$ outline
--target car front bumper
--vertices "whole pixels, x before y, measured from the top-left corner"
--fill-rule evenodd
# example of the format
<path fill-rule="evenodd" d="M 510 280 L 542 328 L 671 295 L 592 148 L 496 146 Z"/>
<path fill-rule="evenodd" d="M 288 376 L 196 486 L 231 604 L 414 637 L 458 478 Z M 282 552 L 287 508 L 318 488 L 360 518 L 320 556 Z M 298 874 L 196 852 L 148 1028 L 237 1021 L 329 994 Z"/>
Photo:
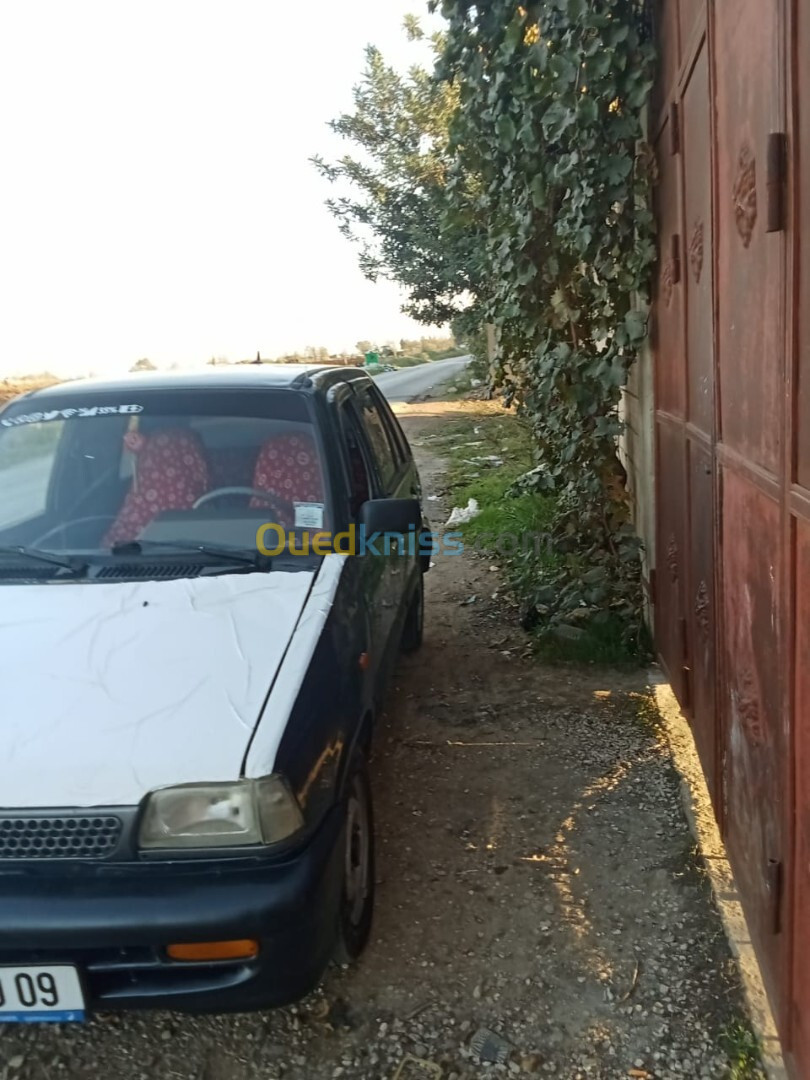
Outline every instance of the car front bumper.
<path fill-rule="evenodd" d="M 343 810 L 336 806 L 305 847 L 283 859 L 235 859 L 137 864 L 80 865 L 50 869 L 41 865 L 26 873 L 0 872 L 0 965 L 76 964 L 83 984 L 88 1009 L 161 1008 L 203 1012 L 243 1011 L 288 1003 L 303 996 L 316 985 L 333 952 L 338 922 L 343 870 Z M 245 939 L 259 940 L 259 956 L 249 961 L 181 962 L 169 960 L 165 951 L 168 944 Z"/>

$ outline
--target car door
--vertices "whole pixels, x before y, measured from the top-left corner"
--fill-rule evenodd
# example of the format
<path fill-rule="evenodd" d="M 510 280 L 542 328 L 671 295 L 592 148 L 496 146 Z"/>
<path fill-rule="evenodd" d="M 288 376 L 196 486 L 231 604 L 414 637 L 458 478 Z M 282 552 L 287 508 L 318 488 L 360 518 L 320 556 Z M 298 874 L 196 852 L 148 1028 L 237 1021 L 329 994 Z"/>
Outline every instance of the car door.
<path fill-rule="evenodd" d="M 336 518 L 349 528 L 354 528 L 355 544 L 359 544 L 359 512 L 364 503 L 374 497 L 379 483 L 375 474 L 371 452 L 358 416 L 351 391 L 345 386 L 339 388 L 333 399 L 333 405 L 342 461 L 346 499 L 344 507 L 335 507 Z M 384 602 L 388 587 L 385 559 L 356 553 L 351 556 L 353 564 L 350 571 L 355 579 L 360 609 L 358 613 L 366 622 L 366 652 L 369 658 L 369 674 L 377 692 L 381 689 L 385 668 L 386 619 L 387 611 Z"/>
<path fill-rule="evenodd" d="M 387 406 L 372 382 L 364 380 L 355 380 L 352 385 L 355 393 L 357 409 L 371 453 L 378 484 L 377 498 L 413 498 L 419 496 L 418 483 L 407 448 L 398 438 Z M 405 614 L 416 584 L 419 568 L 418 556 L 419 538 L 415 535 L 405 538 L 404 544 L 391 543 L 383 558 L 385 565 L 383 586 L 384 624 L 383 628 L 388 646 L 389 660 L 396 651 Z"/>

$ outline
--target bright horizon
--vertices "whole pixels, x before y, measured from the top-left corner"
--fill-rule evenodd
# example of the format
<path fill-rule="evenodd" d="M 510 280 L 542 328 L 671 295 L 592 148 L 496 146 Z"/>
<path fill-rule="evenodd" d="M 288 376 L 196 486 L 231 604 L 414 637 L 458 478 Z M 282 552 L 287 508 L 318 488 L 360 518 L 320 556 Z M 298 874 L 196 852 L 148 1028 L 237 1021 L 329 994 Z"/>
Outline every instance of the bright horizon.
<path fill-rule="evenodd" d="M 341 352 L 363 339 L 383 341 L 434 333 L 400 314 L 401 293 L 390 283 L 367 283 L 357 267 L 356 253 L 323 205 L 330 189 L 307 160 L 316 153 L 330 159 L 349 149 L 326 128 L 326 122 L 351 105 L 351 89 L 362 71 L 366 43 L 376 44 L 396 66 L 406 67 L 420 57 L 419 47 L 408 44 L 400 26 L 405 13 L 424 14 L 424 0 L 358 0 L 342 5 L 315 0 L 305 8 L 245 0 L 226 5 L 208 0 L 120 2 L 34 0 L 0 7 L 0 134 L 5 162 L 0 205 L 0 377 L 45 371 L 63 374 L 125 370 L 144 356 L 159 366 L 200 364 L 215 356 L 233 360 L 276 355 L 315 346 Z"/>

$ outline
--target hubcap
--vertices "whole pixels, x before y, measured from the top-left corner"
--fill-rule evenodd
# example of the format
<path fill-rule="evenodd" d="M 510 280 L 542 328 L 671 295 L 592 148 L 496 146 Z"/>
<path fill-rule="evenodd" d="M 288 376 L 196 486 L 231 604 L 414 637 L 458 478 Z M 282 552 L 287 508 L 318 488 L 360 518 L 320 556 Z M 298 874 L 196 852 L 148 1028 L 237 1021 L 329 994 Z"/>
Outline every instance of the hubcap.
<path fill-rule="evenodd" d="M 345 869 L 345 891 L 350 922 L 356 926 L 361 921 L 369 889 L 370 837 L 365 793 L 360 782 L 354 782 L 347 806 Z"/>

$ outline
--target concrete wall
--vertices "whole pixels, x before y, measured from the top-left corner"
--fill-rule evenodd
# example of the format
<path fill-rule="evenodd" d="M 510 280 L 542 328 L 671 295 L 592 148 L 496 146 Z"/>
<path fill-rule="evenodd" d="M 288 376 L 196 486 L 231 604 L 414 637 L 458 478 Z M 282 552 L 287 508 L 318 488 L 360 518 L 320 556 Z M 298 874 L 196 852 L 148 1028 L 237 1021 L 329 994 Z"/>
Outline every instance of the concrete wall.
<path fill-rule="evenodd" d="M 647 601 L 647 614 L 649 625 L 653 629 L 654 612 L 649 602 L 650 594 L 649 586 L 650 572 L 655 564 L 655 481 L 654 394 L 652 351 L 647 347 L 641 355 L 631 371 L 621 402 L 620 414 L 626 428 L 620 442 L 620 455 L 627 474 L 628 491 L 632 499 L 634 522 L 637 532 L 644 544 L 643 569 Z"/>

